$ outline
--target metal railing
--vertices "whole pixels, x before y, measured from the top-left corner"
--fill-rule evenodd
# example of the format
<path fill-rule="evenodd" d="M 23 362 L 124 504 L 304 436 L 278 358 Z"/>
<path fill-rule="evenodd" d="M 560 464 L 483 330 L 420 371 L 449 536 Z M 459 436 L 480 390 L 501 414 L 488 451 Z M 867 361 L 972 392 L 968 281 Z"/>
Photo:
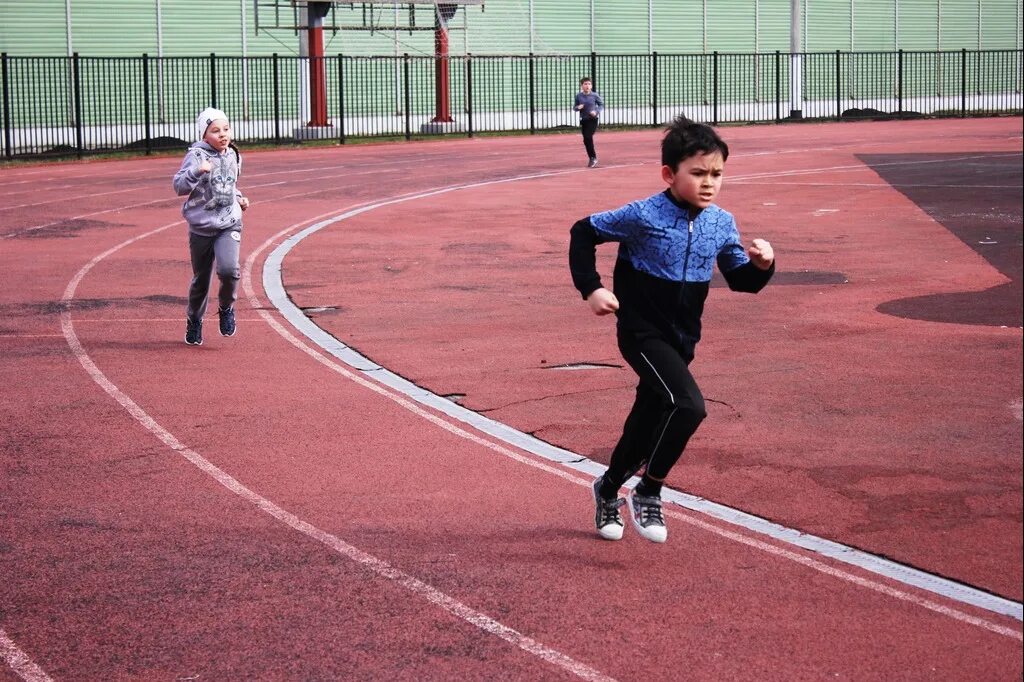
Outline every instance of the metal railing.
<path fill-rule="evenodd" d="M 323 58 L 328 125 L 309 126 L 309 59 L 296 57 L 222 57 L 214 54 L 192 58 L 16 57 L 2 55 L 2 150 L 5 158 L 48 155 L 83 155 L 124 149 L 148 152 L 163 148 L 178 148 L 194 140 L 195 113 L 212 104 L 229 114 L 239 143 L 328 139 L 343 143 L 350 139 L 512 131 L 536 132 L 578 125 L 572 102 L 581 76 L 589 75 L 606 104 L 602 125 L 657 126 L 681 113 L 707 123 L 780 121 L 789 118 L 836 119 L 855 115 L 958 116 L 1022 112 L 1022 50 L 891 52 L 705 54 L 466 56 L 449 58 L 448 98 L 453 121 L 436 126 L 435 58 L 425 56 L 354 57 L 337 55 Z"/>

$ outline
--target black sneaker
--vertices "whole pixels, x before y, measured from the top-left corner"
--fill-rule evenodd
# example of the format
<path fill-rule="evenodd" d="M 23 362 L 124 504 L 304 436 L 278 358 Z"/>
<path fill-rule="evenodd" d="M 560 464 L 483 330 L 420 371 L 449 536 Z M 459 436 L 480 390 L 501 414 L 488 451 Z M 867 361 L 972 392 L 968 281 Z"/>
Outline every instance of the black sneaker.
<path fill-rule="evenodd" d="M 633 524 L 643 537 L 653 542 L 664 543 L 667 538 L 667 531 L 662 512 L 662 503 L 660 497 L 651 497 L 638 495 L 634 490 L 629 497 L 629 505 Z"/>
<path fill-rule="evenodd" d="M 593 493 L 595 501 L 595 522 L 597 530 L 601 537 L 608 540 L 620 540 L 623 534 L 624 524 L 619 509 L 625 504 L 625 500 L 617 497 L 613 500 L 607 500 L 601 497 L 599 490 L 604 476 L 595 479 L 593 486 Z"/>
<path fill-rule="evenodd" d="M 202 332 L 202 319 L 194 320 L 187 316 L 186 323 L 186 327 L 185 342 L 190 345 L 202 345 L 203 341 Z"/>
<path fill-rule="evenodd" d="M 220 308 L 218 312 L 219 316 L 219 328 L 221 336 L 229 337 L 234 335 L 236 330 L 235 314 L 232 306 L 228 308 Z"/>

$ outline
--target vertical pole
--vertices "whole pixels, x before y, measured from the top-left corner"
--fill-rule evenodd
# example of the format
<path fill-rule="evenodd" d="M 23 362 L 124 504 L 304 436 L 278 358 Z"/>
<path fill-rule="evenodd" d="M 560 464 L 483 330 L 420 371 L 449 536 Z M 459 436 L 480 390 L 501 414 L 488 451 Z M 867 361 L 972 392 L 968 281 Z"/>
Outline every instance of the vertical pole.
<path fill-rule="evenodd" d="M 150 155 L 152 150 L 151 111 L 150 80 L 149 75 L 149 58 L 147 53 L 143 53 L 142 57 L 144 122 L 145 126 L 145 151 L 146 155 Z"/>
<path fill-rule="evenodd" d="M 903 102 L 904 90 L 904 85 L 903 81 L 904 77 L 903 58 L 903 51 L 901 48 L 897 53 L 897 81 L 898 91 L 897 95 L 898 99 L 898 109 L 899 113 L 902 113 L 904 108 Z"/>
<path fill-rule="evenodd" d="M 961 117 L 966 117 L 967 104 L 966 103 L 966 94 L 967 72 L 966 66 L 967 56 L 966 48 L 961 48 L 961 72 L 960 76 L 961 84 Z"/>
<path fill-rule="evenodd" d="M 445 123 L 453 121 L 450 110 L 450 86 L 449 43 L 446 22 L 441 14 L 440 6 L 437 11 L 435 29 L 435 115 L 431 122 Z"/>
<path fill-rule="evenodd" d="M 658 126 L 658 53 L 653 50 L 652 55 L 652 126 Z"/>
<path fill-rule="evenodd" d="M 410 66 L 410 59 L 408 53 L 403 53 L 404 92 L 405 133 L 405 140 L 411 140 L 410 100 L 410 84 L 409 80 Z"/>
<path fill-rule="evenodd" d="M 324 52 L 322 18 L 310 18 L 311 25 L 307 30 L 309 58 L 310 119 L 306 124 L 310 127 L 320 127 L 327 126 L 326 60 Z"/>
<path fill-rule="evenodd" d="M 344 71 L 344 57 L 340 52 L 337 56 L 338 88 L 338 115 L 339 137 L 339 144 L 346 144 L 345 113 L 345 97 L 344 86 L 345 82 Z"/>
<path fill-rule="evenodd" d="M 835 85 L 836 107 L 836 118 L 841 119 L 842 110 L 841 107 L 841 75 L 840 50 L 835 50 Z"/>
<path fill-rule="evenodd" d="M 534 135 L 536 131 L 535 118 L 535 65 L 534 54 L 530 53 L 528 59 L 528 74 L 529 96 L 529 111 L 530 133 Z"/>
<path fill-rule="evenodd" d="M 217 108 L 217 92 L 216 69 L 216 61 L 215 54 L 211 52 L 210 55 L 209 69 L 210 91 L 210 106 Z"/>
<path fill-rule="evenodd" d="M 472 78 L 472 60 L 468 54 L 465 58 L 466 101 L 467 109 L 467 136 L 472 138 L 474 133 L 473 128 L 473 101 Z"/>
<path fill-rule="evenodd" d="M 240 14 L 241 54 L 242 59 L 241 64 L 242 69 L 241 78 L 241 90 L 242 110 L 241 115 L 244 120 L 249 120 L 249 71 L 248 48 L 248 33 L 247 35 L 248 22 L 246 12 L 247 0 L 239 0 Z"/>
<path fill-rule="evenodd" d="M 597 56 L 595 52 L 591 52 L 590 57 L 590 76 L 594 92 L 597 91 L 598 84 L 597 65 Z"/>
<path fill-rule="evenodd" d="M 781 119 L 781 52 L 776 49 L 774 62 L 775 72 L 775 120 L 778 121 Z"/>
<path fill-rule="evenodd" d="M 802 62 L 803 58 L 801 44 L 801 0 L 791 0 L 790 52 L 790 72 L 789 76 L 790 84 L 790 118 L 797 119 L 802 118 Z"/>
<path fill-rule="evenodd" d="M 9 60 L 7 52 L 0 54 L 0 60 L 2 75 L 3 124 L 4 132 L 5 158 L 9 160 L 13 158 L 13 152 L 11 122 L 9 81 Z"/>
<path fill-rule="evenodd" d="M 718 58 L 719 54 L 717 51 L 713 51 L 712 58 L 712 73 L 713 103 L 713 125 L 718 125 L 718 97 L 719 93 L 718 80 Z"/>
<path fill-rule="evenodd" d="M 82 108 L 80 66 L 80 59 L 77 52 L 72 55 L 72 66 L 74 115 L 76 131 L 76 152 L 78 158 L 82 158 L 84 150 L 83 141 Z"/>
<path fill-rule="evenodd" d="M 280 88 L 279 65 L 279 58 L 278 53 L 274 52 L 272 56 L 273 88 L 274 116 L 274 138 L 276 144 L 280 144 Z"/>

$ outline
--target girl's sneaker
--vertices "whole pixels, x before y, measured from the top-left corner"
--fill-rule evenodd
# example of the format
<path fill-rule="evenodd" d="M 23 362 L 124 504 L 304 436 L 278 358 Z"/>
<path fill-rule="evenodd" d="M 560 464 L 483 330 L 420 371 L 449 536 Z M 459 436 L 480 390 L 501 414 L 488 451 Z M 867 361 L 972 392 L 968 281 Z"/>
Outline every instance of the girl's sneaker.
<path fill-rule="evenodd" d="M 236 330 L 235 314 L 232 306 L 228 308 L 220 308 L 218 312 L 219 316 L 219 329 L 222 336 L 229 337 L 234 335 Z"/>
<path fill-rule="evenodd" d="M 623 534 L 624 523 L 619 510 L 625 503 L 624 499 L 617 497 L 613 500 L 606 500 L 601 496 L 599 491 L 604 476 L 598 478 L 594 481 L 593 488 L 596 509 L 595 516 L 595 522 L 598 533 L 603 538 L 609 540 L 620 540 Z"/>
<path fill-rule="evenodd" d="M 195 320 L 187 316 L 186 321 L 186 327 L 185 342 L 190 345 L 202 345 L 203 341 L 202 330 L 202 319 Z"/>
<path fill-rule="evenodd" d="M 652 542 L 663 543 L 667 540 L 667 529 L 664 522 L 662 511 L 662 503 L 660 497 L 650 497 L 638 495 L 634 490 L 629 497 L 629 505 L 633 524 L 641 535 Z"/>

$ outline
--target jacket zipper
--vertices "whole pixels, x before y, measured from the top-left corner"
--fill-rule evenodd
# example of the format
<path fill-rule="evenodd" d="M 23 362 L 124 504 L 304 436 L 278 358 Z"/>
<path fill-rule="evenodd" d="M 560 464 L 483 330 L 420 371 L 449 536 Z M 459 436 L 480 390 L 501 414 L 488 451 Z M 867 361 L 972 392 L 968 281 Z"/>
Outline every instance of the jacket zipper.
<path fill-rule="evenodd" d="M 681 330 L 678 325 L 678 321 L 683 303 L 687 280 L 686 280 L 689 256 L 690 255 L 694 221 L 688 215 L 687 219 L 688 225 L 686 250 L 684 256 L 684 266 L 676 302 L 676 307 L 673 313 L 673 318 L 672 325 L 679 341 L 681 343 L 683 339 Z"/>
<path fill-rule="evenodd" d="M 684 265 L 682 281 L 685 283 L 688 269 L 688 261 L 691 249 L 691 245 L 693 232 L 694 222 L 692 218 L 688 218 L 688 227 L 687 244 L 684 259 Z"/>

